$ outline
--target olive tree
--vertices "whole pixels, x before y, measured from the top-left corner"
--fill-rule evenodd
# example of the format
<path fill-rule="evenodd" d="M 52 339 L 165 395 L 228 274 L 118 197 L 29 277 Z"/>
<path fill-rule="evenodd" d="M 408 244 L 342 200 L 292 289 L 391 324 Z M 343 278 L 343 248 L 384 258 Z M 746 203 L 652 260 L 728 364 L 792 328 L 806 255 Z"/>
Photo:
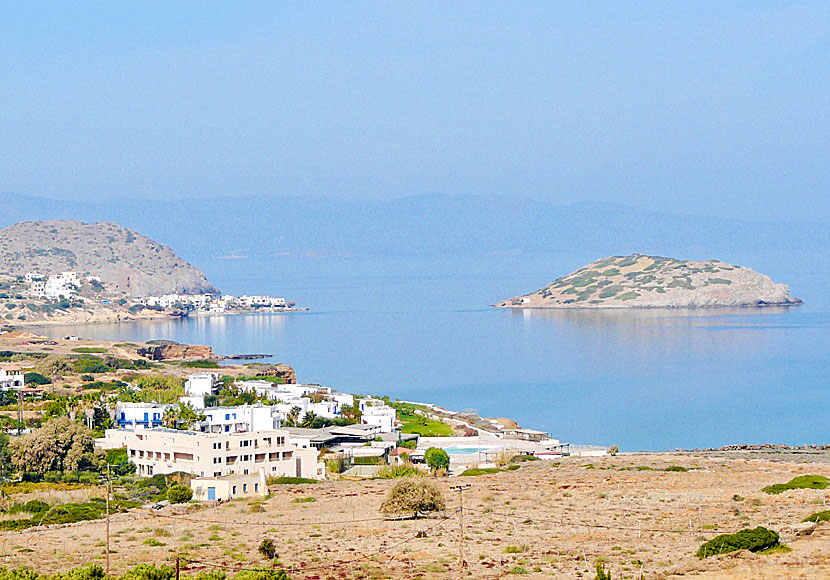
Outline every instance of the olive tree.
<path fill-rule="evenodd" d="M 103 452 L 95 450 L 93 432 L 86 427 L 73 421 L 69 417 L 64 416 L 50 419 L 39 429 L 32 433 L 11 439 L 8 445 L 12 463 L 20 471 L 43 474 L 49 471 L 63 472 L 68 471 L 80 471 L 94 469 L 102 462 Z"/>
<path fill-rule="evenodd" d="M 442 492 L 429 481 L 409 479 L 401 481 L 394 486 L 381 506 L 381 512 L 388 515 L 399 515 L 410 514 L 415 518 L 422 514 L 443 510 L 446 504 Z"/>

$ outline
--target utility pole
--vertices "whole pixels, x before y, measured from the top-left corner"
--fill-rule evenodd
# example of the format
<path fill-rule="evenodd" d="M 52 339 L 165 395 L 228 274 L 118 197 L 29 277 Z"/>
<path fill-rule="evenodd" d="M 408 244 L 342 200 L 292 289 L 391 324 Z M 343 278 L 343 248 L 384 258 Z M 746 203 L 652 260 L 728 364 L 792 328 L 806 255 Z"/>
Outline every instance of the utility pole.
<path fill-rule="evenodd" d="M 106 496 L 106 573 L 109 577 L 110 569 L 110 465 L 107 463 L 107 473 Z"/>
<path fill-rule="evenodd" d="M 464 573 L 464 569 L 466 566 L 463 553 L 464 532 L 463 513 L 463 491 L 467 490 L 471 488 L 470 484 L 451 486 L 450 489 L 459 492 L 459 498 L 460 502 L 459 507 L 459 536 L 458 540 L 459 558 L 459 578 L 463 580 Z"/>

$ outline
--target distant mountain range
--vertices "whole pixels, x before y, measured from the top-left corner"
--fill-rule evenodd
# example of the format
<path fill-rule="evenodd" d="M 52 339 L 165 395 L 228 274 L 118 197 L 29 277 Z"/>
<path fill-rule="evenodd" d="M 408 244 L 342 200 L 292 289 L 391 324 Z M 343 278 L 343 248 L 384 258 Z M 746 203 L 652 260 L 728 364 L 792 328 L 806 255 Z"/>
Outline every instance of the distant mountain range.
<path fill-rule="evenodd" d="M 506 253 L 569 252 L 598 255 L 616 255 L 637 252 L 703 258 L 764 251 L 770 248 L 830 248 L 830 223 L 807 224 L 779 222 L 762 223 L 732 219 L 651 212 L 619 205 L 584 203 L 563 206 L 510 198 L 475 196 L 422 195 L 383 201 L 344 201 L 314 198 L 285 197 L 234 197 L 182 200 L 110 200 L 98 202 L 74 202 L 6 193 L 0 195 L 0 227 L 21 221 L 61 219 L 116 222 L 176 249 L 187 260 L 198 264 L 217 257 L 254 258 L 278 256 L 423 256 Z"/>

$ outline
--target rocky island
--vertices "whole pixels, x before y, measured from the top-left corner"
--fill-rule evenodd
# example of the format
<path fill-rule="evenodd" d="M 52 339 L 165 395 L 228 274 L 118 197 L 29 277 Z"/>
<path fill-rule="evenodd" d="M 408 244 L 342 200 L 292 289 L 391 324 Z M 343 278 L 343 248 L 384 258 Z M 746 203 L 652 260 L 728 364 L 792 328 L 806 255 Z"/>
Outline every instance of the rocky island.
<path fill-rule="evenodd" d="M 770 278 L 751 269 L 714 260 L 704 261 L 679 260 L 666 257 L 633 254 L 628 256 L 613 256 L 600 259 L 554 281 L 538 291 L 499 302 L 494 306 L 505 308 L 698 308 L 721 307 L 756 307 L 774 305 L 797 305 L 803 302 L 790 296 L 787 285 L 773 282 Z"/>

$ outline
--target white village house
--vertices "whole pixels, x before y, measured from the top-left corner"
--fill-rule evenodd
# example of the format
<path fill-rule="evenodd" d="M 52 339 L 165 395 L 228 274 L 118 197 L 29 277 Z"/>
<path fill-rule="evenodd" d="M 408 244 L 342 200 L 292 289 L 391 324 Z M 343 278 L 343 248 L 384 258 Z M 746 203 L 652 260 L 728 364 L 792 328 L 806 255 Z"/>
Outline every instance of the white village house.
<path fill-rule="evenodd" d="M 15 365 L 0 365 L 0 389 L 5 390 L 11 389 L 22 390 L 25 386 L 25 382 L 24 375 L 21 368 Z"/>

